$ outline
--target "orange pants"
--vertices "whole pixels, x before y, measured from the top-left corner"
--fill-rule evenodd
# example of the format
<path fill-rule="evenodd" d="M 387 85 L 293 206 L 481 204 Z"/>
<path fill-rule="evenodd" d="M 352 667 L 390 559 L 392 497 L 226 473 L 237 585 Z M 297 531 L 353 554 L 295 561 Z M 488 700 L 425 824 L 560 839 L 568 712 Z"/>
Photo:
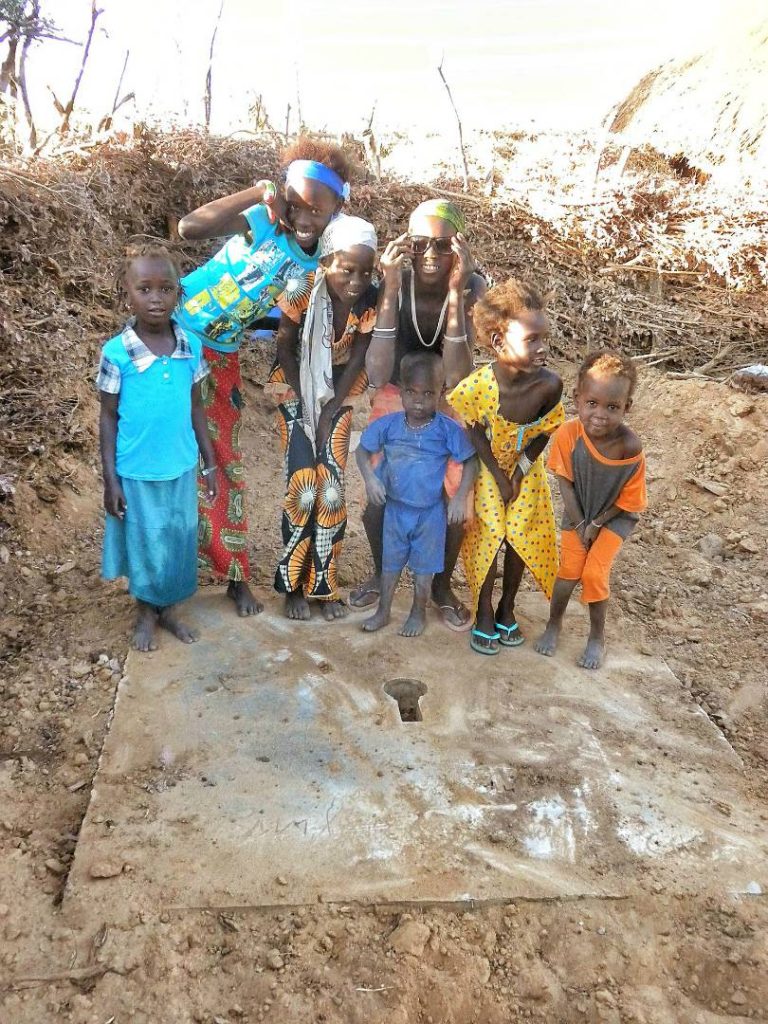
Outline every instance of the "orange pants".
<path fill-rule="evenodd" d="M 593 603 L 608 599 L 610 595 L 609 579 L 613 563 L 623 544 L 622 538 L 604 526 L 599 532 L 596 539 L 588 550 L 583 545 L 577 532 L 573 530 L 563 530 L 561 536 L 561 556 L 558 578 L 565 580 L 580 580 L 582 585 L 582 602 Z"/>
<path fill-rule="evenodd" d="M 403 411 L 402 403 L 398 386 L 390 383 L 376 390 L 372 404 L 369 419 L 369 423 L 389 414 Z M 464 464 L 448 459 L 444 481 L 444 488 L 449 498 L 453 497 L 457 492 L 461 482 Z M 441 403 L 441 411 L 452 418 L 458 420 L 453 410 L 444 403 Z M 375 465 L 377 460 L 373 460 Z"/>

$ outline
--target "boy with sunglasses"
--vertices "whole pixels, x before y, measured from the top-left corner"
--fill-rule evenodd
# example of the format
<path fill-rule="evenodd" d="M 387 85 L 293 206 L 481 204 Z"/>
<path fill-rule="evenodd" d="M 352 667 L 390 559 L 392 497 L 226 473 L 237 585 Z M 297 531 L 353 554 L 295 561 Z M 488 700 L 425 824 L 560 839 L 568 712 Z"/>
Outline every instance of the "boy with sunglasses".
<path fill-rule="evenodd" d="M 378 387 L 371 413 L 371 421 L 402 409 L 399 388 L 401 359 L 411 352 L 433 352 L 442 358 L 445 383 L 449 391 L 472 371 L 474 337 L 471 320 L 472 305 L 486 293 L 486 281 L 476 270 L 465 235 L 465 220 L 460 210 L 448 200 L 429 200 L 419 205 L 409 219 L 408 232 L 389 242 L 380 260 L 383 279 L 376 325 L 365 363 L 371 385 Z M 444 571 L 434 576 L 431 595 L 446 627 L 460 631 L 471 627 L 470 613 L 450 587 L 463 536 L 463 522 L 449 524 L 446 539 Z M 353 607 L 366 607 L 379 601 L 383 520 L 381 508 L 368 504 L 363 519 L 374 562 L 375 574 L 352 591 L 349 601 Z M 462 468 L 452 460 L 448 465 L 444 484 L 447 501 L 456 494 Z"/>

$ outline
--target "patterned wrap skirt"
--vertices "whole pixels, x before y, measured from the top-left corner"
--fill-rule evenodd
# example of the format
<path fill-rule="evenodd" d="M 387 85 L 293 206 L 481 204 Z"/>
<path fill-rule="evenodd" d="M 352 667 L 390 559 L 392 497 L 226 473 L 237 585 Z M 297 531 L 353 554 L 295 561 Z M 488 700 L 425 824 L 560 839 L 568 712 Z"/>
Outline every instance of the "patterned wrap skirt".
<path fill-rule="evenodd" d="M 333 420 L 327 441 L 317 456 L 303 428 L 300 400 L 292 399 L 278 405 L 278 419 L 285 459 L 286 492 L 281 519 L 281 529 L 284 548 L 275 576 L 275 589 L 282 593 L 291 593 L 301 588 L 306 596 L 323 600 L 338 600 L 337 566 L 347 522 L 345 494 L 345 473 L 349 452 L 351 424 L 353 409 L 347 406 L 341 408 Z"/>

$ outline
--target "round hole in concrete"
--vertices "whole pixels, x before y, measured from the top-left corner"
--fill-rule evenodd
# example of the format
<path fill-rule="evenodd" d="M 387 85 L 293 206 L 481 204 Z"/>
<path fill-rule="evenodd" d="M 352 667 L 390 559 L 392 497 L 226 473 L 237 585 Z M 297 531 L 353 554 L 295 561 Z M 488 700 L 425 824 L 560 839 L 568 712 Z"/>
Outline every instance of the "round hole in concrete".
<path fill-rule="evenodd" d="M 421 722 L 423 718 L 419 702 L 421 697 L 425 696 L 428 686 L 419 680 L 406 678 L 397 678 L 386 683 L 383 688 L 385 693 L 397 703 L 401 721 L 406 723 Z"/>

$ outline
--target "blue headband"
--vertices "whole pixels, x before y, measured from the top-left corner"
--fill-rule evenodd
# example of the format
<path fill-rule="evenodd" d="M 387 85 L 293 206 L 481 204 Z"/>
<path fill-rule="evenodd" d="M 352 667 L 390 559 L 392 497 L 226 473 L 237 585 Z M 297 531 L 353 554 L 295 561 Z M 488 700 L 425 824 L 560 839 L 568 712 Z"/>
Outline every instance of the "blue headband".
<path fill-rule="evenodd" d="M 346 201 L 350 195 L 350 187 L 348 183 L 344 182 L 338 174 L 322 163 L 310 160 L 294 160 L 289 165 L 286 174 L 286 184 L 292 186 L 298 191 L 302 181 L 309 179 L 318 181 L 326 186 L 339 197 Z"/>

